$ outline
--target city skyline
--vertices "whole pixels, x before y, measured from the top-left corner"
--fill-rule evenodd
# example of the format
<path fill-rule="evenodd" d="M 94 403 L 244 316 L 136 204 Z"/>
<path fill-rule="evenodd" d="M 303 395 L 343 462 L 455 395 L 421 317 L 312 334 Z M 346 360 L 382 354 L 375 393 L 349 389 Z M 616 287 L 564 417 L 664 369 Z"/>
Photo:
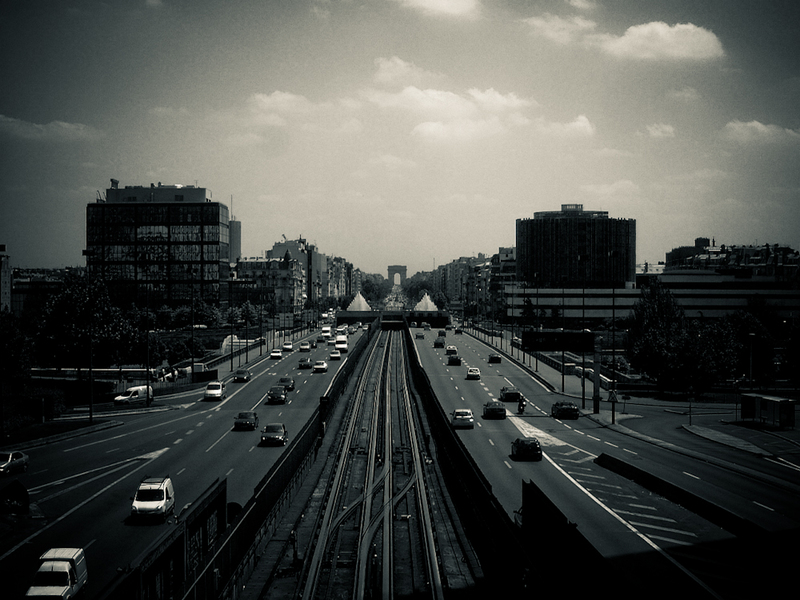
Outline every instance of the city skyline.
<path fill-rule="evenodd" d="M 407 264 L 409 275 L 466 257 L 515 246 L 515 220 L 575 203 L 637 222 L 637 263 L 663 261 L 667 251 L 706 236 L 721 244 L 783 244 L 800 248 L 800 45 L 794 32 L 800 11 L 793 3 L 732 0 L 650 2 L 586 0 L 505 1 L 455 0 L 314 1 L 217 3 L 158 0 L 100 3 L 76 0 L 50 3 L 20 3 L 1 9 L 3 90 L 0 94 L 0 239 L 16 267 L 50 267 L 84 265 L 86 207 L 116 179 L 123 185 L 181 184 L 205 186 L 242 224 L 242 256 L 260 256 L 282 237 L 307 239 L 324 253 L 342 257 L 364 272 L 385 274 L 389 265 Z"/>

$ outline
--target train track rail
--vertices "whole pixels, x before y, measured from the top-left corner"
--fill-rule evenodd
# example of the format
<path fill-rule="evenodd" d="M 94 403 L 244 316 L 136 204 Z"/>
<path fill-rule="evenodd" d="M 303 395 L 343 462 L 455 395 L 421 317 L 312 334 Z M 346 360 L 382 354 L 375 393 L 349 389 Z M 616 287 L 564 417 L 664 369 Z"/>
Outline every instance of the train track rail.
<path fill-rule="evenodd" d="M 335 466 L 315 543 L 301 587 L 300 597 L 306 600 L 330 598 L 366 598 L 423 597 L 439 599 L 444 597 L 442 578 L 436 543 L 436 526 L 431 513 L 425 479 L 424 458 L 407 378 L 407 351 L 402 333 L 383 330 L 368 352 L 363 373 L 356 387 L 343 428 Z"/>

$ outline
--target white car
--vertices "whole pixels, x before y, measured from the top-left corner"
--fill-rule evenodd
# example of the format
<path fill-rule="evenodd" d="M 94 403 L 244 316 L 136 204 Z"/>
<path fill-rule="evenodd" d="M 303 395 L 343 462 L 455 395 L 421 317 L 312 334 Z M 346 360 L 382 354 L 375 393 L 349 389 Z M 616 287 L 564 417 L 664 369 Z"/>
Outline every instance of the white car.
<path fill-rule="evenodd" d="M 293 350 L 293 345 L 291 341 L 287 341 L 283 343 L 282 348 L 284 352 L 292 352 Z"/>
<path fill-rule="evenodd" d="M 311 348 L 311 347 L 309 342 L 301 342 L 299 349 L 300 352 L 310 352 Z"/>
<path fill-rule="evenodd" d="M 328 371 L 328 363 L 322 360 L 317 360 L 313 366 L 312 372 L 317 373 L 324 373 Z"/>
<path fill-rule="evenodd" d="M 271 359 L 278 359 L 282 358 L 283 355 L 281 349 L 277 348 L 271 351 L 270 356 Z"/>
<path fill-rule="evenodd" d="M 213 381 L 208 383 L 205 390 L 203 400 L 220 400 L 225 399 L 227 395 L 225 388 L 225 384 L 220 381 Z"/>
<path fill-rule="evenodd" d="M 463 428 L 474 428 L 474 418 L 471 409 L 457 409 L 452 413 L 451 424 L 454 429 Z"/>
<path fill-rule="evenodd" d="M 331 351 L 330 356 L 330 360 L 339 360 L 341 359 L 341 355 L 340 351 L 335 349 L 336 350 Z"/>
<path fill-rule="evenodd" d="M 480 380 L 481 376 L 479 368 L 475 367 L 470 367 L 472 368 L 468 368 L 467 372 L 466 379 L 471 380 L 469 379 L 476 380 Z"/>

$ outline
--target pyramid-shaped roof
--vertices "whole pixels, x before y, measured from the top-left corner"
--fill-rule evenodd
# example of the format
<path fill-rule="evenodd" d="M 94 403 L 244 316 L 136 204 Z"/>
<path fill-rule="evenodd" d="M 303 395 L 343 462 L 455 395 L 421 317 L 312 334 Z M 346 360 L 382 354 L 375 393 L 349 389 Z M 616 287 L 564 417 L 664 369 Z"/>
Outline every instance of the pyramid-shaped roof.
<path fill-rule="evenodd" d="M 415 307 L 415 311 L 437 311 L 438 309 L 426 292 L 423 297 L 417 304 Z"/>
<path fill-rule="evenodd" d="M 359 291 L 353 300 L 348 307 L 347 311 L 361 312 L 362 311 L 370 311 L 372 310 L 368 303 L 363 297 Z"/>

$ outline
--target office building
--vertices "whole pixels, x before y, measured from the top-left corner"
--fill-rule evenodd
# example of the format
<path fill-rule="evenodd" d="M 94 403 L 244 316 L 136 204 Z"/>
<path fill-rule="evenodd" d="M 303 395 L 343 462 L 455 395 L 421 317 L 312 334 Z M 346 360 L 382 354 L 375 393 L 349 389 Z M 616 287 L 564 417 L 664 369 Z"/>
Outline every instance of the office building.
<path fill-rule="evenodd" d="M 633 287 L 635 279 L 636 251 L 636 223 L 634 219 L 611 219 L 606 211 L 584 211 L 582 204 L 566 204 L 558 211 L 537 212 L 532 219 L 516 219 L 516 274 L 518 282 L 533 287 L 556 288 L 560 287 L 583 288 L 616 288 Z"/>
<path fill-rule="evenodd" d="M 121 305 L 136 304 L 142 306 L 177 305 L 189 303 L 192 298 L 200 298 L 209 304 L 219 304 L 221 297 L 221 282 L 229 281 L 230 265 L 229 238 L 229 211 L 226 205 L 211 200 L 211 191 L 201 187 L 176 185 L 127 186 L 121 189 L 117 180 L 112 179 L 106 194 L 87 206 L 86 250 L 84 251 L 89 272 L 105 281 L 114 302 Z"/>

